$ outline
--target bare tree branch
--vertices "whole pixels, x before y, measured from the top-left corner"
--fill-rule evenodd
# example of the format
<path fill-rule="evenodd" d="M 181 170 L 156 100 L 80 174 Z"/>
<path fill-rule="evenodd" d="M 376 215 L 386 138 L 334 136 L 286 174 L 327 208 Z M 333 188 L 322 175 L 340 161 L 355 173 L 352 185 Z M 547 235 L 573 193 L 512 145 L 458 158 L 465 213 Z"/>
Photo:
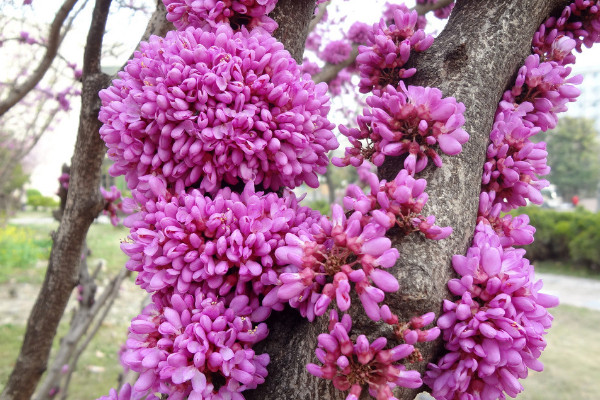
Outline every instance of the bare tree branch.
<path fill-rule="evenodd" d="M 359 53 L 357 44 L 353 44 L 351 53 L 347 59 L 337 64 L 332 64 L 328 63 L 316 74 L 312 78 L 315 83 L 325 82 L 329 83 L 330 82 L 337 77 L 340 72 L 345 68 L 351 65 L 355 62 L 357 57 Z"/>
<path fill-rule="evenodd" d="M 62 39 L 61 34 L 61 29 L 70 12 L 76 4 L 78 0 L 66 0 L 58 11 L 50 27 L 46 49 L 44 56 L 35 70 L 27 80 L 12 89 L 4 100 L 0 102 L 0 116 L 4 115 L 8 110 L 16 104 L 39 83 L 46 73 L 55 58 Z"/>
<path fill-rule="evenodd" d="M 124 279 L 132 273 L 124 267 L 119 274 L 113 278 L 109 284 L 104 290 L 103 295 L 97 300 L 98 306 L 93 308 L 92 315 L 97 317 L 91 330 L 85 337 L 83 343 L 77 348 L 69 362 L 69 370 L 62 386 L 61 400 L 65 400 L 68 394 L 68 390 L 73 373 L 76 370 L 79 359 L 97 333 L 115 301 L 118 296 L 119 290 Z M 88 327 L 92 323 L 93 319 L 89 321 Z"/>
<path fill-rule="evenodd" d="M 319 4 L 317 13 L 315 15 L 311 21 L 309 25 L 308 30 L 310 32 L 312 32 L 321 21 L 323 18 L 327 10 L 328 5 L 332 2 L 330 0 L 323 3 Z"/>
<path fill-rule="evenodd" d="M 353 44 L 353 50 L 350 55 L 349 58 L 342 62 L 337 64 L 326 63 L 321 70 L 321 71 L 313 76 L 314 83 L 326 82 L 330 82 L 345 68 L 351 65 L 355 62 L 358 55 L 358 46 Z M 439 0 L 438 2 L 431 4 L 417 4 L 417 6 L 413 8 L 419 15 L 424 15 L 429 12 L 445 7 L 454 2 L 454 0 Z"/>

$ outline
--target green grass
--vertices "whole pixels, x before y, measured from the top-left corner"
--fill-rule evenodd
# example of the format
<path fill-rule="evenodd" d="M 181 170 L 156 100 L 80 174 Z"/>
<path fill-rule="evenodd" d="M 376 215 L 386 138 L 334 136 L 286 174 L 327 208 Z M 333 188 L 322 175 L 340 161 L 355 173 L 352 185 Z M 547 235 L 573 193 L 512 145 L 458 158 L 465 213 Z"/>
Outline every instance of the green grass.
<path fill-rule="evenodd" d="M 93 223 L 90 227 L 87 238 L 87 243 L 92 252 L 89 261 L 90 268 L 93 269 L 100 258 L 106 260 L 106 271 L 110 277 L 117 273 L 124 265 L 128 258 L 120 249 L 120 241 L 128 236 L 128 229 L 122 226 L 115 227 L 110 224 L 103 224 Z"/>
<path fill-rule="evenodd" d="M 84 400 L 95 399 L 108 394 L 109 389 L 117 385 L 119 375 L 122 371 L 118 358 L 118 350 L 126 338 L 126 326 L 113 326 L 104 324 L 79 360 L 78 367 L 72 378 L 69 390 L 68 400 Z M 16 360 L 21 345 L 25 327 L 14 325 L 2 325 L 0 329 L 0 392 L 7 381 Z M 67 332 L 67 322 L 62 322 L 59 328 L 59 333 L 53 344 L 53 352 L 58 348 L 60 338 Z"/>
<path fill-rule="evenodd" d="M 128 229 L 122 226 L 115 227 L 109 224 L 93 223 L 90 227 L 87 238 L 87 243 L 92 252 L 87 263 L 92 271 L 100 259 L 106 260 L 105 274 L 111 276 L 117 273 L 127 260 L 127 256 L 119 249 L 120 241 L 128 235 Z M 3 262 L 0 253 L 0 283 L 11 281 L 19 283 L 25 283 L 42 284 L 47 264 L 43 262 L 13 265 L 7 262 Z M 41 260 L 47 260 L 52 243 L 51 232 L 58 230 L 58 221 L 48 224 L 40 224 L 20 226 L 10 225 L 6 228 L 13 229 L 25 230 L 30 237 Z M 25 252 L 32 250 L 26 246 L 13 246 L 10 251 Z M 21 213 L 21 217 L 31 217 L 31 213 Z"/>
<path fill-rule="evenodd" d="M 545 371 L 541 373 L 533 372 L 523 383 L 525 390 L 517 399 L 522 400 L 598 400 L 600 391 L 600 364 L 597 360 L 600 356 L 600 343 L 597 332 L 600 325 L 600 312 L 570 306 L 562 305 L 552 311 L 555 318 L 553 327 L 547 336 L 548 346 L 541 358 L 545 366 Z"/>
<path fill-rule="evenodd" d="M 582 266 L 578 266 L 573 264 L 560 261 L 538 261 L 534 263 L 536 272 L 570 276 L 599 280 L 600 280 L 600 272 L 596 272 Z"/>
<path fill-rule="evenodd" d="M 30 226 L 19 226 L 9 225 L 4 227 L 0 227 L 0 283 L 4 283 L 9 281 L 39 283 L 43 280 L 43 271 L 45 268 L 43 260 L 47 260 L 52 243 L 50 232 L 54 226 L 50 225 Z"/>
<path fill-rule="evenodd" d="M 522 381 L 525 391 L 518 396 L 518 400 L 596 400 L 600 391 L 600 364 L 597 360 L 600 355 L 600 342 L 598 338 L 597 330 L 600 325 L 600 312 L 563 305 L 553 310 L 555 318 L 554 325 L 547 336 L 548 346 L 542 357 L 546 370 L 541 373 L 532 372 L 529 378 Z M 78 370 L 73 377 L 69 400 L 83 400 L 94 399 L 108 393 L 109 388 L 116 385 L 118 375 L 121 370 L 117 357 L 117 352 L 125 337 L 125 327 L 105 324 L 82 357 Z M 11 325 L 0 326 L 0 390 L 7 379 L 19 349 L 24 327 Z M 60 330 L 63 334 L 67 326 L 63 324 Z"/>

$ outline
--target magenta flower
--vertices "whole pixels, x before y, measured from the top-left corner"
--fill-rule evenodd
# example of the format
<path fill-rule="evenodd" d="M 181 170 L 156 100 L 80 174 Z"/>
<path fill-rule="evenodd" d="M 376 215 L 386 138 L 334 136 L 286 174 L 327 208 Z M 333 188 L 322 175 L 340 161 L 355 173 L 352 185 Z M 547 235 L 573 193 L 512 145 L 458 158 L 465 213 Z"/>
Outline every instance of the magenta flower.
<path fill-rule="evenodd" d="M 294 234 L 308 228 L 322 216 L 306 207 L 301 207 L 292 192 L 286 192 L 281 198 L 275 193 L 256 192 L 250 182 L 240 195 L 227 188 L 220 191 L 212 199 L 196 190 L 166 199 L 149 200 L 144 203 L 145 210 L 125 219 L 125 225 L 131 228 L 130 240 L 121 244 L 121 248 L 130 258 L 126 265 L 131 270 L 139 272 L 136 283 L 150 292 L 174 287 L 183 294 L 199 283 L 205 283 L 222 296 L 233 293 L 259 296 L 277 283 L 275 250 L 284 245 L 286 234 Z"/>
<path fill-rule="evenodd" d="M 214 0 L 208 1 L 186 0 L 162 0 L 167 10 L 167 19 L 172 22 L 180 30 L 184 30 L 190 26 L 197 28 L 209 29 L 222 23 L 231 25 L 235 29 L 245 27 L 251 30 L 256 27 L 261 27 L 271 34 L 278 27 L 277 23 L 272 19 L 266 16 L 275 8 L 277 0 Z"/>
<path fill-rule="evenodd" d="M 167 395 L 170 399 L 199 398 L 233 398 L 240 398 L 239 393 L 247 389 L 253 389 L 264 380 L 267 374 L 268 354 L 256 355 L 250 346 L 266 337 L 268 333 L 265 323 L 252 326 L 246 297 L 238 295 L 226 304 L 222 298 L 197 290 L 194 295 L 153 295 L 153 302 L 137 317 L 132 320 L 127 346 L 129 350 L 124 354 L 123 359 L 127 366 L 140 374 L 133 390 L 144 393 L 150 391 Z"/>
<path fill-rule="evenodd" d="M 368 24 L 358 21 L 350 27 L 348 32 L 347 37 L 352 43 L 359 44 L 367 44 L 368 42 L 369 32 L 371 28 Z"/>
<path fill-rule="evenodd" d="M 279 247 L 275 252 L 278 262 L 289 267 L 278 277 L 283 284 L 276 289 L 277 298 L 288 302 L 291 306 L 300 310 L 301 314 L 312 321 L 315 315 L 323 315 L 334 298 L 338 308 L 342 311 L 348 310 L 351 304 L 350 293 L 352 282 L 368 317 L 375 321 L 381 320 L 379 305 L 384 299 L 384 292 L 396 292 L 400 286 L 393 275 L 384 270 L 393 266 L 399 255 L 397 250 L 391 247 L 391 241 L 385 237 L 386 228 L 374 222 L 361 226 L 362 213 L 354 212 L 348 219 L 339 205 L 333 205 L 331 220 L 324 218 L 308 232 L 285 235 L 286 246 Z"/>
<path fill-rule="evenodd" d="M 514 217 L 509 214 L 501 216 L 502 207 L 502 203 L 495 202 L 496 192 L 482 192 L 480 195 L 478 223 L 482 222 L 485 224 L 489 224 L 499 237 L 499 241 L 503 248 L 507 248 L 513 246 L 521 246 L 531 244 L 534 239 L 535 228 L 529 224 L 529 217 L 525 214 Z"/>
<path fill-rule="evenodd" d="M 364 388 L 368 388 L 369 393 L 378 399 L 396 399 L 393 395 L 392 389 L 398 386 L 410 388 L 417 388 L 423 385 L 419 371 L 409 370 L 399 361 L 408 357 L 414 352 L 414 346 L 407 344 L 402 344 L 386 350 L 387 338 L 379 337 L 370 344 L 365 335 L 359 335 L 354 342 L 350 338 L 352 323 L 350 316 L 345 314 L 340 323 L 337 313 L 332 309 L 330 319 L 329 334 L 321 334 L 318 338 L 318 347 L 315 352 L 318 359 L 324 365 L 308 364 L 306 370 L 316 377 L 332 380 L 334 386 L 340 391 L 350 391 L 345 400 L 357 400 Z"/>
<path fill-rule="evenodd" d="M 424 191 L 427 182 L 423 179 L 415 180 L 404 168 L 398 174 L 394 180 L 390 182 L 384 180 L 380 181 L 375 174 L 367 171 L 362 172 L 364 182 L 368 184 L 371 191 L 367 196 L 358 186 L 352 184 L 348 186 L 347 195 L 344 199 L 344 207 L 349 210 L 354 210 L 370 216 L 378 223 L 388 229 L 394 226 L 400 229 L 400 234 L 404 236 L 420 230 L 428 239 L 439 240 L 448 237 L 452 232 L 452 227 L 440 227 L 435 224 L 435 216 L 423 216 L 421 212 L 428 199 L 428 195 Z"/>
<path fill-rule="evenodd" d="M 122 210 L 122 204 L 120 201 L 117 205 L 117 201 L 122 200 L 121 193 L 115 186 L 111 186 L 110 191 L 106 191 L 103 187 L 100 187 L 100 191 L 105 201 L 105 204 L 103 212 L 106 215 L 108 215 L 113 226 L 117 226 L 119 223 L 119 219 L 117 213 Z"/>
<path fill-rule="evenodd" d="M 335 40 L 337 41 L 332 41 L 327 44 L 319 56 L 325 61 L 332 64 L 337 64 L 347 60 L 352 50 L 352 46 L 348 42 L 344 40 Z"/>
<path fill-rule="evenodd" d="M 533 54 L 526 59 L 525 64 L 519 71 L 515 84 L 511 90 L 504 93 L 503 100 L 500 104 L 500 110 L 515 110 L 523 104 L 530 103 L 533 107 L 527 111 L 523 118 L 525 126 L 538 127 L 543 131 L 555 128 L 558 119 L 556 114 L 567 110 L 567 103 L 575 101 L 581 92 L 572 84 L 580 84 L 583 77 L 579 75 L 569 78 L 572 68 L 563 66 L 555 62 L 541 62 L 538 54 Z"/>
<path fill-rule="evenodd" d="M 144 43 L 113 86 L 100 92 L 103 105 L 99 117 L 103 124 L 100 133 L 109 148 L 108 155 L 115 163 L 109 171 L 114 175 L 125 175 L 130 189 L 138 188 L 144 176 L 156 175 L 168 189 L 197 187 L 214 194 L 221 185 L 252 181 L 266 188 L 277 189 L 283 186 L 294 187 L 304 182 L 313 187 L 318 186 L 317 173 L 324 173 L 328 163 L 327 152 L 337 147 L 337 142 L 331 130 L 333 126 L 326 118 L 329 107 L 326 84 L 315 85 L 307 76 L 301 81 L 299 68 L 280 43 L 266 33 L 259 31 L 248 33 L 245 29 L 235 34 L 228 26 L 220 25 L 215 31 L 207 32 L 190 28 L 184 32 L 169 32 L 166 38 L 152 37 L 149 43 Z"/>
<path fill-rule="evenodd" d="M 464 105 L 452 97 L 443 98 L 441 91 L 435 88 L 411 86 L 405 87 L 401 81 L 399 91 L 389 86 L 376 95 L 366 98 L 370 109 L 364 109 L 364 115 L 357 118 L 359 129 L 340 126 L 340 132 L 348 137 L 353 147 L 346 148 L 344 159 L 334 157 L 331 162 L 337 166 L 353 165 L 357 166 L 367 159 L 377 166 L 382 165 L 386 154 L 393 157 L 409 153 L 403 165 L 411 175 L 423 170 L 431 157 L 436 166 L 442 166 L 442 161 L 436 150 L 438 146 L 447 155 L 456 155 L 462 151 L 462 144 L 467 142 L 469 135 L 461 128 L 464 123 Z"/>
<path fill-rule="evenodd" d="M 448 352 L 436 365 L 431 364 L 424 380 L 433 390 L 434 398 L 446 400 L 455 399 L 461 393 L 468 393 L 475 398 L 505 398 L 504 393 L 514 398 L 522 389 L 517 379 L 526 377 L 530 368 L 540 372 L 544 366 L 538 359 L 546 344 L 543 336 L 551 325 L 552 317 L 546 309 L 557 305 L 559 301 L 555 297 L 539 293 L 543 283 L 533 280 L 533 268 L 523 256 L 526 251 L 502 247 L 499 236 L 486 224 L 480 223 L 477 227 L 472 247 L 468 251 L 466 257 L 457 255 L 453 259 L 453 267 L 462 278 L 451 280 L 448 284 L 450 291 L 461 298 L 455 302 L 444 300 L 444 313 L 438 320 Z"/>
<path fill-rule="evenodd" d="M 539 132 L 539 128 L 526 126 L 518 112 L 503 111 L 497 114 L 490 137 L 492 143 L 488 147 L 487 158 L 482 179 L 482 191 L 487 192 L 495 192 L 494 203 L 501 203 L 503 212 L 526 205 L 528 199 L 535 204 L 541 204 L 543 200 L 540 190 L 548 185 L 548 181 L 538 178 L 538 175 L 547 175 L 551 169 L 547 166 L 547 157 L 546 146 L 544 142 L 532 143 L 529 138 Z M 519 108 L 526 110 L 532 108 L 526 108 L 529 104 L 524 104 Z"/>
<path fill-rule="evenodd" d="M 359 66 L 361 79 L 359 85 L 361 93 L 367 93 L 375 89 L 383 89 L 390 85 L 396 87 L 401 79 L 412 77 L 417 70 L 413 68 L 407 69 L 402 68 L 410 57 L 411 51 L 421 52 L 430 47 L 433 42 L 433 37 L 426 35 L 424 31 L 416 27 L 418 15 L 415 11 L 410 12 L 395 8 L 393 12 L 393 23 L 388 26 L 383 19 L 368 32 L 368 41 L 366 46 L 359 46 L 359 54 L 356 60 Z"/>

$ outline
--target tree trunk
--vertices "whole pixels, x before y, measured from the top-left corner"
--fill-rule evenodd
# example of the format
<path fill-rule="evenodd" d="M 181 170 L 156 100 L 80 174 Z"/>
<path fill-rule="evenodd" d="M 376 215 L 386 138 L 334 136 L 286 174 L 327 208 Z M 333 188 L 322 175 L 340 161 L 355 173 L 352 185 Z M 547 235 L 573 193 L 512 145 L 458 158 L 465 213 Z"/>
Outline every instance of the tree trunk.
<path fill-rule="evenodd" d="M 446 27 L 428 51 L 419 55 L 414 61 L 418 71 L 410 84 L 439 87 L 446 96 L 453 96 L 466 105 L 466 129 L 472 136 L 459 156 L 443 157 L 443 168 L 428 167 L 419 177 L 427 178 L 429 199 L 425 214 L 434 214 L 441 226 L 451 225 L 455 231 L 449 238 L 439 241 L 427 240 L 421 235 L 411 235 L 401 243 L 397 237 L 391 238 L 400 251 L 401 257 L 392 272 L 397 276 L 401 285 L 399 292 L 386 296 L 386 303 L 404 320 L 431 311 L 440 313 L 442 299 L 449 297 L 446 284 L 453 275 L 450 258 L 455 254 L 464 254 L 470 243 L 475 226 L 483 163 L 496 108 L 504 90 L 511 85 L 517 71 L 531 51 L 532 36 L 543 20 L 566 4 L 565 0 L 527 0 L 517 1 L 477 0 L 459 0 Z M 269 322 L 270 336 L 256 348 L 257 353 L 268 352 L 271 358 L 268 377 L 265 383 L 245 396 L 248 400 L 318 399 L 323 400 L 345 399 L 346 394 L 335 390 L 331 382 L 311 376 L 305 369 L 305 365 L 316 360 L 314 353 L 318 334 L 326 331 L 326 316 L 313 323 L 301 319 L 293 309 L 271 316 Z M 363 333 L 371 338 L 383 335 L 385 326 L 368 321 L 358 305 L 353 315 L 355 334 Z M 427 364 L 437 359 L 442 349 L 441 341 L 419 346 L 425 361 L 411 366 L 423 372 Z M 381 177 L 392 180 L 401 167 L 401 159 L 388 159 L 380 170 Z M 420 390 L 398 390 L 396 396 L 401 399 L 413 399 Z"/>

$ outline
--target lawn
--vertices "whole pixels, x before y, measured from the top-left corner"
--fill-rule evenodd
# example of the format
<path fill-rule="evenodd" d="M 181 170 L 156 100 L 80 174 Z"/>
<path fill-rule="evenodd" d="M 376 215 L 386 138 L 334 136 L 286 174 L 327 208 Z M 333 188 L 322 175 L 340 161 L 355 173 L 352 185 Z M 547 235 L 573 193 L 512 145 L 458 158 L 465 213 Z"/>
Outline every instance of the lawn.
<path fill-rule="evenodd" d="M 521 400 L 598 400 L 600 391 L 600 364 L 598 360 L 600 356 L 600 343 L 597 329 L 600 325 L 600 312 L 564 305 L 555 308 L 552 313 L 555 317 L 554 325 L 547 336 L 548 346 L 541 358 L 545 366 L 545 371 L 541 373 L 533 372 L 531 376 L 522 383 L 526 390 L 517 398 Z"/>
<path fill-rule="evenodd" d="M 597 328 L 600 324 L 600 312 L 563 305 L 552 311 L 555 317 L 554 327 L 548 335 L 548 347 L 542 357 L 546 370 L 542 373 L 533 372 L 523 383 L 525 390 L 517 399 L 521 400 L 596 400 L 600 391 L 600 364 L 597 360 L 600 356 L 600 343 L 598 339 Z M 117 359 L 117 352 L 125 337 L 125 326 L 105 324 L 81 359 L 79 369 L 75 375 L 71 388 L 69 399 L 82 400 L 94 399 L 108 392 L 109 388 L 115 385 L 120 369 Z M 16 357 L 24 328 L 23 326 L 6 325 L 0 327 L 0 389 L 7 378 Z"/>
<path fill-rule="evenodd" d="M 600 325 L 600 312 L 564 305 L 552 310 L 555 317 L 554 327 L 547 336 L 548 347 L 541 358 L 546 367 L 543 373 L 532 372 L 531 376 L 522 383 L 526 391 L 517 397 L 520 400 L 596 400 L 600 391 L 600 364 L 597 360 L 600 356 L 600 343 L 597 332 Z M 109 388 L 115 386 L 121 369 L 118 360 L 117 352 L 126 338 L 127 324 L 131 307 L 126 313 L 122 305 L 113 310 L 117 315 L 104 323 L 98 334 L 81 358 L 78 370 L 74 375 L 69 400 L 90 400 L 108 393 Z M 92 251 L 89 264 L 93 267 L 100 258 L 105 260 L 107 266 L 102 276 L 111 276 L 119 270 L 126 261 L 126 256 L 118 249 L 120 240 L 126 237 L 128 230 L 105 224 L 93 224 L 88 235 L 88 244 Z M 24 331 L 24 325 L 9 324 L 0 326 L 0 391 L 7 380 L 18 353 Z M 45 266 L 43 262 L 37 262 L 35 266 L 27 268 L 14 267 L 8 271 L 4 266 L 0 267 L 0 284 L 10 277 L 18 282 L 42 283 Z M 48 247 L 51 231 L 57 229 L 57 223 L 43 225 L 27 225 L 28 236 L 43 249 Z M 568 273 L 568 269 L 563 265 L 544 263 L 535 263 L 539 271 L 553 273 Z M 62 322 L 54 345 L 56 349 L 60 337 L 66 332 L 68 322 Z M 144 296 L 140 290 L 140 299 Z M 137 307 L 136 300 L 133 309 Z"/>
<path fill-rule="evenodd" d="M 52 244 L 51 234 L 58 229 L 58 222 L 53 222 L 48 224 L 9 225 L 0 229 L 0 283 L 5 283 L 10 280 L 19 283 L 26 283 L 41 284 L 44 278 L 47 265 L 46 261 L 49 255 Z M 91 251 L 88 264 L 92 271 L 101 259 L 105 264 L 105 273 L 110 276 L 115 275 L 127 260 L 127 256 L 119 249 L 120 241 L 127 237 L 128 229 L 122 226 L 115 227 L 109 224 L 92 223 L 86 240 Z M 13 262 L 18 258 L 12 253 L 16 252 L 23 255 L 24 262 Z M 2 232 L 5 232 L 6 241 L 3 249 Z"/>

